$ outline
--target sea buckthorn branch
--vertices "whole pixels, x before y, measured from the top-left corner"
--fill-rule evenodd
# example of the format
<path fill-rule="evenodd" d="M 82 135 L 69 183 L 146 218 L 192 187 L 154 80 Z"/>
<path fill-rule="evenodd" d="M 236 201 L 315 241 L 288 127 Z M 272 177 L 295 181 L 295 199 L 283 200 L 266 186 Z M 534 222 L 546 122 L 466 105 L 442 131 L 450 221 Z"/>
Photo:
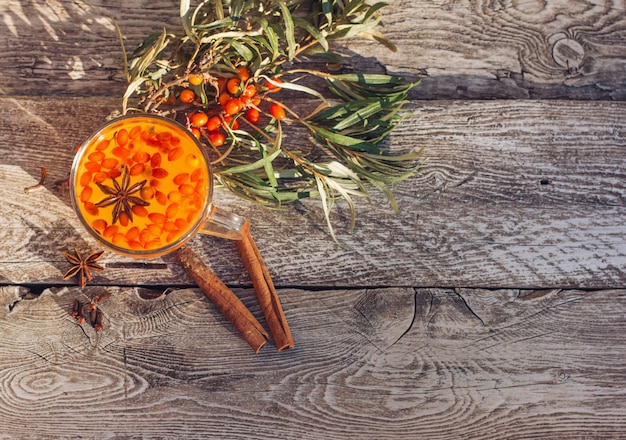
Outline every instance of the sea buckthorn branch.
<path fill-rule="evenodd" d="M 331 210 L 336 200 L 344 199 L 349 207 L 353 226 L 356 213 L 353 197 L 369 198 L 368 187 L 376 188 L 387 196 L 394 211 L 398 207 L 387 184 L 409 177 L 419 169 L 421 151 L 412 150 L 402 154 L 390 154 L 383 142 L 402 120 L 401 113 L 409 92 L 416 85 L 396 76 L 364 73 L 335 73 L 342 57 L 331 49 L 332 41 L 359 36 L 375 40 L 394 50 L 393 45 L 378 29 L 385 3 L 368 4 L 365 0 L 294 0 L 287 2 L 280 0 L 205 0 L 193 8 L 189 0 L 181 0 L 180 13 L 184 35 L 177 36 L 164 30 L 148 37 L 133 54 L 129 63 L 125 52 L 124 60 L 129 85 L 123 98 L 123 112 L 132 109 L 169 116 L 184 124 L 208 148 L 217 181 L 239 195 L 269 207 L 279 207 L 306 198 L 319 196 L 331 234 L 335 238 L 330 219 Z M 295 62 L 301 58 L 316 57 L 326 61 L 333 71 L 297 68 Z M 299 92 L 316 102 L 304 115 L 286 100 Z M 292 130 L 308 132 L 309 146 L 293 145 L 284 136 Z"/>

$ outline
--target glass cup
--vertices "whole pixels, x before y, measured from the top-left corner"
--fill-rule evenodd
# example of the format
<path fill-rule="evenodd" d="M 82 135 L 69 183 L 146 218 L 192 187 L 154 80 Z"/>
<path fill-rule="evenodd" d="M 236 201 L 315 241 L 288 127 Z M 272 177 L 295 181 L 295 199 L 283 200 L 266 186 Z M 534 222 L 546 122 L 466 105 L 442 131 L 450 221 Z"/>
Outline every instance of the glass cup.
<path fill-rule="evenodd" d="M 213 178 L 209 159 L 203 147 L 190 131 L 175 121 L 155 115 L 132 114 L 109 121 L 88 138 L 79 148 L 72 165 L 70 177 L 70 192 L 73 206 L 80 220 L 88 232 L 105 247 L 117 253 L 137 258 L 151 258 L 167 254 L 183 246 L 198 232 L 236 240 L 244 239 L 242 233 L 247 221 L 243 218 L 220 209 L 212 203 Z"/>

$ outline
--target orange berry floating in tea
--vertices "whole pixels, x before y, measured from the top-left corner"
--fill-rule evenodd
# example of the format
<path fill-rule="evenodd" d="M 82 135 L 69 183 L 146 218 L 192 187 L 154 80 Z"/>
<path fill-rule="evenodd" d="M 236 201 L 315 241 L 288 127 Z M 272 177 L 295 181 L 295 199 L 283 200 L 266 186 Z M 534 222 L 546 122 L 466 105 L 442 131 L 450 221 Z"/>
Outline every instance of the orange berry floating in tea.
<path fill-rule="evenodd" d="M 188 236 L 191 231 L 199 226 L 211 188 L 210 175 L 206 161 L 197 143 L 185 129 L 168 121 L 152 117 L 135 116 L 122 119 L 104 128 L 83 147 L 82 154 L 75 165 L 75 200 L 86 224 L 103 240 L 122 250 L 145 251 L 159 249 Z"/>

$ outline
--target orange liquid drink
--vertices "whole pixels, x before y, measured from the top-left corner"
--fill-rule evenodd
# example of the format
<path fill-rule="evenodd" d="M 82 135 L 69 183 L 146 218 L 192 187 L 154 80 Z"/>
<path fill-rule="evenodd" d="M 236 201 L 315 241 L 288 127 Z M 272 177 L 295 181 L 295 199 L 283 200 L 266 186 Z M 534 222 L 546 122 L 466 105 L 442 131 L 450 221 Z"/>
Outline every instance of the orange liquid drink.
<path fill-rule="evenodd" d="M 83 223 L 93 235 L 113 250 L 125 254 L 150 257 L 164 254 L 180 246 L 203 225 L 207 206 L 211 198 L 212 180 L 207 160 L 202 148 L 185 128 L 167 119 L 144 115 L 137 115 L 119 119 L 101 129 L 82 146 L 75 159 L 71 176 L 72 196 Z"/>

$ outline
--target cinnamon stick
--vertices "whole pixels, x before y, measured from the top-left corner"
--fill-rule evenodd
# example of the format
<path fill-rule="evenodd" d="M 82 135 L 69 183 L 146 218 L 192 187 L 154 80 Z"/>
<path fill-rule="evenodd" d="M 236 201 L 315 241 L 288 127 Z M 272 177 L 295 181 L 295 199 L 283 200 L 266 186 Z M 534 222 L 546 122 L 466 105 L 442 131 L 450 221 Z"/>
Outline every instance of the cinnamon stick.
<path fill-rule="evenodd" d="M 250 224 L 246 220 L 242 232 L 243 239 L 235 241 L 243 262 L 250 276 L 262 310 L 278 351 L 282 351 L 286 349 L 293 348 L 295 344 L 292 336 L 282 307 L 268 270 L 263 260 L 259 250 L 252 237 L 250 230 Z"/>
<path fill-rule="evenodd" d="M 238 331 L 257 354 L 266 343 L 270 337 L 260 324 L 241 301 L 193 251 L 186 247 L 183 247 L 176 252 L 176 257 L 185 270 L 194 280 L 199 287 Z"/>

